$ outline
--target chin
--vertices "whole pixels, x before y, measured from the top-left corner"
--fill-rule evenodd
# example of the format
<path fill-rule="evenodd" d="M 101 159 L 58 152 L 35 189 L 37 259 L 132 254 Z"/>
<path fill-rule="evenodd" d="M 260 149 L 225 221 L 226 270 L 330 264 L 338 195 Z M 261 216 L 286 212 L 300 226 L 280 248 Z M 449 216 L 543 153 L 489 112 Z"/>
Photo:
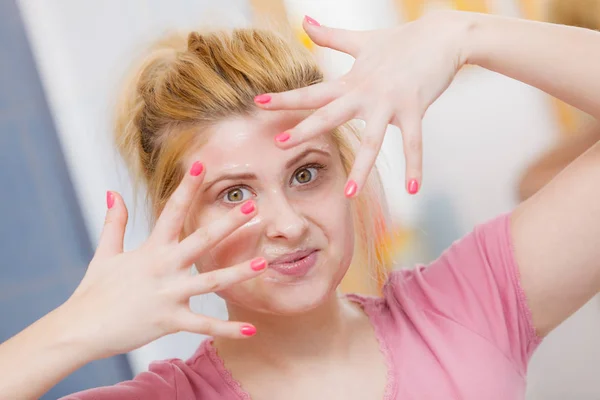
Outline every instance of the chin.
<path fill-rule="evenodd" d="M 319 276 L 305 279 L 299 279 L 294 281 L 270 279 L 269 277 L 258 277 L 252 286 L 245 288 L 247 290 L 219 294 L 225 301 L 241 310 L 245 309 L 249 312 L 285 316 L 291 316 L 307 313 L 321 306 L 330 300 L 333 296 L 337 296 L 337 288 L 341 279 L 334 276 L 325 277 Z"/>
<path fill-rule="evenodd" d="M 331 297 L 336 295 L 337 283 L 322 281 L 317 282 L 305 282 L 292 284 L 280 285 L 281 287 L 271 291 L 266 300 L 263 307 L 264 312 L 272 314 L 283 315 L 297 315 L 306 313 L 319 307 L 326 303 Z"/>

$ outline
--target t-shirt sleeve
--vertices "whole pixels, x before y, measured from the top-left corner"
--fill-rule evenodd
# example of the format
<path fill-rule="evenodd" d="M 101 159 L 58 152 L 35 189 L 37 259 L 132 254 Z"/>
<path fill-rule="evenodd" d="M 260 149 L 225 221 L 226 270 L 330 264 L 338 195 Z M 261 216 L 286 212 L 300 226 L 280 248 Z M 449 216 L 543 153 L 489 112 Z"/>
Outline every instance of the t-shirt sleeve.
<path fill-rule="evenodd" d="M 141 373 L 131 380 L 122 382 L 112 386 L 100 387 L 83 391 L 63 397 L 61 400 L 168 400 L 175 399 L 177 389 L 175 385 L 177 370 L 175 366 L 169 361 L 161 361 L 150 364 L 149 370 Z"/>
<path fill-rule="evenodd" d="M 521 285 L 518 267 L 515 260 L 510 229 L 510 214 L 505 214 L 487 223 L 476 226 L 472 232 L 454 243 L 436 260 L 427 266 L 423 266 L 407 272 L 395 272 L 390 279 L 391 287 L 395 297 L 403 297 L 402 302 L 408 301 L 422 309 L 448 318 L 487 339 L 507 355 L 518 365 L 524 369 L 540 340 L 536 333 L 524 291 Z"/>

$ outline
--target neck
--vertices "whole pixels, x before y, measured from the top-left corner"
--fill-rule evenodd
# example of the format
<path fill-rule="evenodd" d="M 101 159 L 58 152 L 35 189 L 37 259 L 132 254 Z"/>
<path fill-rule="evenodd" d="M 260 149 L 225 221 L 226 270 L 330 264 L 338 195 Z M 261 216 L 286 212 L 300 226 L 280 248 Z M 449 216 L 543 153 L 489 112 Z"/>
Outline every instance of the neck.
<path fill-rule="evenodd" d="M 360 320 L 362 313 L 348 301 L 334 293 L 328 300 L 318 307 L 305 313 L 291 316 L 272 315 L 253 312 L 228 303 L 229 316 L 231 320 L 248 321 L 254 324 L 258 332 L 256 336 L 248 339 L 238 340 L 216 339 L 214 344 L 225 358 L 227 354 L 236 354 L 236 356 L 251 356 L 256 359 L 270 360 L 278 364 L 286 364 L 285 360 L 296 360 L 300 357 L 304 358 L 334 356 L 346 352 L 350 345 L 352 326 Z"/>

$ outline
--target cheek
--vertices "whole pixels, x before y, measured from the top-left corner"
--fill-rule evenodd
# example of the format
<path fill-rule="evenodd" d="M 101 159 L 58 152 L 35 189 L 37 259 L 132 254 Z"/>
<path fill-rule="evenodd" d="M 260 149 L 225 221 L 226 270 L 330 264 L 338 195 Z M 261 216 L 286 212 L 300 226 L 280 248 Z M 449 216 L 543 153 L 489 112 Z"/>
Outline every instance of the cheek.
<path fill-rule="evenodd" d="M 344 196 L 341 189 L 343 185 L 334 185 L 340 187 L 335 187 L 325 192 L 318 193 L 297 204 L 303 209 L 303 213 L 316 225 L 326 238 L 331 256 L 343 263 L 351 260 L 354 249 L 354 231 L 350 201 Z"/>

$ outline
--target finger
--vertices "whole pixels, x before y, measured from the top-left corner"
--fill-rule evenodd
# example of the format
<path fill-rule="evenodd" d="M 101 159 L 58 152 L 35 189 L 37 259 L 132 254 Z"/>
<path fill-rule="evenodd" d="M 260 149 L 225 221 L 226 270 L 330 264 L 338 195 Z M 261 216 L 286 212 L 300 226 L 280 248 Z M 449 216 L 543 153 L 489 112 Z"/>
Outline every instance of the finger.
<path fill-rule="evenodd" d="M 203 180 L 204 176 L 204 165 L 196 160 L 192 165 L 177 188 L 167 202 L 158 219 L 152 235 L 152 237 L 160 241 L 169 241 L 178 240 L 186 217 L 196 192 Z"/>
<path fill-rule="evenodd" d="M 358 107 L 358 102 L 354 100 L 353 96 L 347 95 L 337 99 L 316 111 L 293 128 L 285 132 L 278 134 L 275 138 L 277 145 L 282 148 L 290 148 L 322 134 L 331 132 L 339 126 L 355 117 Z"/>
<path fill-rule="evenodd" d="M 271 110 L 287 110 L 291 109 L 300 110 L 306 110 L 317 109 L 329 103 L 343 93 L 344 85 L 339 81 L 332 81 L 330 82 L 324 82 L 297 89 L 279 93 L 271 93 L 259 95 L 254 98 L 255 103 L 261 108 Z"/>
<path fill-rule="evenodd" d="M 416 117 L 410 117 L 401 122 L 401 129 L 403 140 L 403 145 L 406 164 L 406 189 L 408 193 L 414 195 L 419 191 L 422 185 L 422 123 L 420 118 Z"/>
<path fill-rule="evenodd" d="M 366 126 L 358 153 L 347 182 L 345 189 L 345 195 L 350 198 L 356 196 L 364 186 L 375 163 L 383 142 L 390 116 L 385 114 L 380 114 L 366 120 Z"/>
<path fill-rule="evenodd" d="M 224 321 L 202 315 L 196 314 L 191 311 L 183 313 L 178 322 L 178 326 L 181 331 L 186 331 L 194 333 L 202 334 L 214 337 L 225 337 L 235 339 L 247 338 L 253 336 L 256 332 L 256 328 L 251 324 L 229 321 Z"/>
<path fill-rule="evenodd" d="M 230 267 L 218 269 L 196 275 L 191 277 L 187 276 L 184 284 L 181 293 L 185 298 L 207 293 L 218 292 L 234 284 L 251 279 L 259 275 L 265 271 L 267 267 L 267 261 L 262 257 Z"/>
<path fill-rule="evenodd" d="M 178 249 L 178 256 L 181 266 L 186 268 L 197 260 L 202 253 L 215 245 L 251 219 L 256 213 L 256 206 L 253 200 L 249 200 L 240 206 L 233 209 L 223 218 L 221 218 L 207 226 L 199 229 L 192 233 L 179 244 Z"/>
<path fill-rule="evenodd" d="M 123 243 L 128 217 L 128 212 L 122 197 L 116 192 L 109 191 L 106 193 L 107 211 L 104 226 L 94 258 L 106 258 L 123 252 Z"/>
<path fill-rule="evenodd" d="M 365 38 L 368 33 L 364 31 L 363 32 L 332 28 L 320 25 L 317 21 L 310 17 L 305 16 L 303 23 L 303 27 L 306 32 L 313 42 L 320 46 L 326 47 L 346 53 L 355 57 L 355 58 L 366 39 Z"/>

